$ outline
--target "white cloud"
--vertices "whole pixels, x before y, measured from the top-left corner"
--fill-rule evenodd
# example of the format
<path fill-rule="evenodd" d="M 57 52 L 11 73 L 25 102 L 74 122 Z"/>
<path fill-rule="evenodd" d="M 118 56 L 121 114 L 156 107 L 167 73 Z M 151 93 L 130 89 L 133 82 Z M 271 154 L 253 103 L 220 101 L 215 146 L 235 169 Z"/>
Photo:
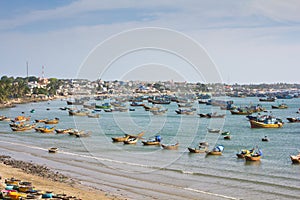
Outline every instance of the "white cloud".
<path fill-rule="evenodd" d="M 298 75 L 300 62 L 297 58 L 296 52 L 300 52 L 300 43 L 299 39 L 300 29 L 297 23 L 300 18 L 298 13 L 299 3 L 295 1 L 219 1 L 192 1 L 188 3 L 183 1 L 164 1 L 160 3 L 156 1 L 102 1 L 90 0 L 88 1 L 77 1 L 69 5 L 50 10 L 34 11 L 23 16 L 18 16 L 14 19 L 0 20 L 0 26 L 2 30 L 10 27 L 16 27 L 39 21 L 47 24 L 47 20 L 55 20 L 62 21 L 67 18 L 75 18 L 79 15 L 93 11 L 111 10 L 125 8 L 145 9 L 144 14 L 145 18 L 149 16 L 148 20 L 142 21 L 129 20 L 121 23 L 101 24 L 90 26 L 79 25 L 75 23 L 73 27 L 66 27 L 46 32 L 39 31 L 27 33 L 19 32 L 18 34 L 6 31 L 0 32 L 1 43 L 0 50 L 2 56 L 0 67 L 3 73 L 15 74 L 17 70 L 23 72 L 13 67 L 25 66 L 26 60 L 29 59 L 32 73 L 39 76 L 41 66 L 45 64 L 46 72 L 49 76 L 74 77 L 81 63 L 88 54 L 96 45 L 112 35 L 128 29 L 151 26 L 171 28 L 182 32 L 194 38 L 207 49 L 209 54 L 219 67 L 225 81 L 230 73 L 230 82 L 255 82 L 283 80 L 294 82 L 299 82 Z M 279 72 L 274 69 L 284 66 L 286 70 Z M 259 75 L 254 74 L 257 70 L 265 72 Z M 247 70 L 248 75 L 243 74 Z M 6 66 L 14 66 L 9 68 Z"/>
<path fill-rule="evenodd" d="M 300 11 L 299 13 L 300 7 L 300 2 L 297 0 L 287 0 L 283 1 L 277 0 L 265 0 L 263 1 L 257 0 L 253 1 L 252 2 L 252 7 L 255 11 L 255 13 L 259 15 L 263 15 L 275 21 L 280 22 L 287 23 L 294 22 L 299 23 L 300 21 Z"/>

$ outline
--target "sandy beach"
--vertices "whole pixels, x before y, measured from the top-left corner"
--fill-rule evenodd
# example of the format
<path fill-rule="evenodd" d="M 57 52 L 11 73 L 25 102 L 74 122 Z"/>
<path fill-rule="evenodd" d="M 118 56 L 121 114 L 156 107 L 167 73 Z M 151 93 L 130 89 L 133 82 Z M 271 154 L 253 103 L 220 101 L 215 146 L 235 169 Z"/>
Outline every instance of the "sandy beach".
<path fill-rule="evenodd" d="M 0 168 L 1 184 L 0 189 L 4 189 L 4 182 L 5 178 L 9 178 L 13 177 L 19 179 L 23 181 L 28 181 L 32 183 L 38 190 L 47 191 L 52 191 L 56 194 L 65 194 L 68 196 L 74 196 L 79 199 L 86 200 L 117 200 L 126 199 L 115 195 L 106 193 L 106 192 L 87 187 L 80 184 L 76 182 L 68 183 L 62 183 L 58 181 L 53 181 L 46 178 L 40 177 L 39 176 L 27 173 L 18 168 L 14 168 L 10 166 L 0 163 Z"/>

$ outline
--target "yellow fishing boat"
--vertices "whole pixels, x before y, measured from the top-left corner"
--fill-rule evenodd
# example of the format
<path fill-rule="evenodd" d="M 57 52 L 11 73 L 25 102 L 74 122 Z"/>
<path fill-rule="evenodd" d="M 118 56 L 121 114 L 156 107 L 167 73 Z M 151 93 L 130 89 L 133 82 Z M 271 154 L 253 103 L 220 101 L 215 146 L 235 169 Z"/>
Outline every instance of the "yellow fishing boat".
<path fill-rule="evenodd" d="M 256 121 L 254 120 L 250 120 L 251 129 L 252 128 L 279 128 L 283 127 L 283 123 L 279 121 L 269 123 L 265 121 L 263 122 Z"/>

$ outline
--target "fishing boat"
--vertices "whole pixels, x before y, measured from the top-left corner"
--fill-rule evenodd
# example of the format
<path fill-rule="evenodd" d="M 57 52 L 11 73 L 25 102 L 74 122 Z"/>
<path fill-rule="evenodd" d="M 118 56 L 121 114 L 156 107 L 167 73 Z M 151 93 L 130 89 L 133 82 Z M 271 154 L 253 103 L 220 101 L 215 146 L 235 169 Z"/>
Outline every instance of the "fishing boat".
<path fill-rule="evenodd" d="M 20 127 L 24 125 L 24 122 L 13 122 L 8 125 L 11 127 Z"/>
<path fill-rule="evenodd" d="M 148 141 L 142 141 L 143 145 L 147 146 L 152 145 L 160 145 L 160 141 L 150 140 L 146 140 Z"/>
<path fill-rule="evenodd" d="M 216 112 L 214 113 L 209 113 L 207 114 L 207 118 L 224 118 L 225 116 L 225 114 L 217 114 Z"/>
<path fill-rule="evenodd" d="M 186 103 L 177 103 L 178 107 L 181 107 L 190 108 L 194 105 L 192 103 L 188 102 Z"/>
<path fill-rule="evenodd" d="M 297 117 L 293 118 L 287 118 L 287 120 L 291 123 L 300 122 L 300 117 Z"/>
<path fill-rule="evenodd" d="M 283 123 L 274 118 L 269 118 L 263 121 L 263 122 L 252 120 L 250 120 L 251 129 L 252 128 L 279 128 L 283 127 Z"/>
<path fill-rule="evenodd" d="M 41 129 L 45 128 L 43 127 L 45 126 L 40 126 L 38 127 L 34 127 L 35 131 L 37 132 L 41 132 Z"/>
<path fill-rule="evenodd" d="M 69 133 L 72 129 L 70 128 L 68 129 L 55 129 L 55 132 L 58 134 L 65 134 Z"/>
<path fill-rule="evenodd" d="M 252 153 L 245 155 L 245 160 L 248 161 L 260 161 L 261 157 L 263 154 L 261 150 L 259 149 L 258 148 L 256 152 L 253 151 Z"/>
<path fill-rule="evenodd" d="M 269 139 L 266 135 L 263 139 L 262 137 L 262 141 L 264 142 L 268 142 L 269 140 Z"/>
<path fill-rule="evenodd" d="M 207 151 L 207 147 L 201 148 L 194 148 L 188 147 L 189 152 L 192 153 L 205 153 Z"/>
<path fill-rule="evenodd" d="M 19 126 L 13 126 L 11 127 L 12 131 L 19 132 L 25 131 L 33 129 L 36 125 L 34 124 L 23 124 Z"/>
<path fill-rule="evenodd" d="M 259 101 L 264 102 L 274 102 L 276 99 L 276 97 L 268 97 L 266 98 L 259 98 Z"/>
<path fill-rule="evenodd" d="M 223 145 L 219 145 L 215 147 L 210 151 L 206 151 L 207 155 L 222 155 L 222 153 L 224 150 L 224 146 Z"/>
<path fill-rule="evenodd" d="M 161 146 L 163 149 L 170 150 L 177 150 L 179 146 L 179 145 L 178 141 L 177 143 L 169 145 L 163 144 L 161 144 Z"/>
<path fill-rule="evenodd" d="M 230 131 L 225 131 L 220 134 L 222 135 L 230 135 Z"/>
<path fill-rule="evenodd" d="M 95 105 L 97 104 L 93 103 L 91 104 L 83 104 L 83 107 L 89 109 L 95 109 Z"/>
<path fill-rule="evenodd" d="M 154 115 L 161 115 L 165 114 L 168 110 L 169 109 L 166 109 L 162 110 L 151 110 L 150 112 Z"/>
<path fill-rule="evenodd" d="M 123 142 L 129 139 L 130 135 L 126 135 L 122 137 L 112 137 L 113 142 Z"/>
<path fill-rule="evenodd" d="M 15 119 L 11 121 L 14 122 L 22 122 L 29 121 L 30 120 L 30 116 L 27 117 L 23 116 L 18 116 L 14 118 Z"/>
<path fill-rule="evenodd" d="M 199 102 L 197 103 L 202 104 L 207 104 L 208 100 L 209 99 L 201 99 L 197 101 Z"/>
<path fill-rule="evenodd" d="M 83 109 L 79 110 L 69 110 L 69 115 L 72 116 L 87 116 L 89 114 L 89 110 Z"/>
<path fill-rule="evenodd" d="M 218 114 L 215 112 L 213 113 L 201 114 L 197 114 L 202 118 L 224 118 L 225 116 L 225 114 Z"/>
<path fill-rule="evenodd" d="M 75 134 L 77 134 L 81 131 L 77 129 L 72 129 L 68 132 L 70 136 L 75 136 Z"/>
<path fill-rule="evenodd" d="M 145 106 L 145 104 L 141 102 L 138 102 L 134 101 L 129 105 L 134 107 L 137 106 Z"/>
<path fill-rule="evenodd" d="M 249 115 L 253 113 L 253 111 L 247 110 L 230 110 L 231 114 L 234 115 Z"/>
<path fill-rule="evenodd" d="M 38 123 L 45 123 L 46 120 L 47 122 L 48 118 L 44 118 L 46 119 L 35 119 L 35 122 Z"/>
<path fill-rule="evenodd" d="M 58 124 L 59 122 L 59 118 L 53 118 L 55 119 L 45 120 L 44 123 L 47 124 Z"/>
<path fill-rule="evenodd" d="M 140 138 L 130 138 L 124 141 L 122 142 L 125 144 L 136 144 L 139 139 Z"/>
<path fill-rule="evenodd" d="M 245 155 L 245 160 L 248 161 L 260 161 L 261 157 L 260 155 L 254 154 L 248 154 L 250 155 Z"/>
<path fill-rule="evenodd" d="M 96 114 L 88 114 L 87 116 L 90 118 L 99 118 L 100 116 L 100 114 L 98 113 Z"/>
<path fill-rule="evenodd" d="M 145 105 L 143 106 L 146 112 L 147 111 L 157 111 L 161 109 L 163 107 L 159 106 L 151 106 Z"/>
<path fill-rule="evenodd" d="M 245 149 L 241 150 L 240 152 L 236 154 L 237 158 L 245 158 L 246 155 L 251 155 L 249 154 L 253 153 L 254 149 L 254 148 L 249 150 Z"/>
<path fill-rule="evenodd" d="M 224 138 L 224 140 L 230 140 L 231 139 L 231 135 L 225 135 Z"/>
<path fill-rule="evenodd" d="M 200 118 L 208 118 L 208 115 L 206 114 L 201 113 L 199 114 L 198 114 Z"/>
<path fill-rule="evenodd" d="M 110 103 L 104 103 L 100 105 L 97 105 L 96 103 L 95 107 L 101 109 L 110 109 L 112 107 Z"/>
<path fill-rule="evenodd" d="M 142 141 L 143 145 L 160 145 L 161 140 L 161 136 L 160 135 L 156 135 L 154 139 L 150 139 L 145 141 Z"/>
<path fill-rule="evenodd" d="M 283 103 L 276 106 L 274 105 L 271 105 L 272 109 L 287 109 L 288 108 L 287 104 Z"/>
<path fill-rule="evenodd" d="M 89 132 L 81 131 L 80 131 L 73 134 L 75 135 L 75 136 L 79 138 L 82 137 L 89 137 L 91 134 L 90 130 Z"/>
<path fill-rule="evenodd" d="M 122 137 L 114 137 L 112 138 L 113 142 L 123 142 L 131 138 L 141 138 L 144 134 L 144 132 L 139 133 L 138 135 L 134 135 L 126 134 Z"/>
<path fill-rule="evenodd" d="M 12 120 L 8 117 L 4 116 L 0 116 L 0 121 L 10 121 Z"/>
<path fill-rule="evenodd" d="M 80 99 L 76 99 L 73 101 L 72 101 L 67 100 L 66 103 L 67 101 L 67 105 L 83 105 L 84 103 L 84 101 Z"/>
<path fill-rule="evenodd" d="M 126 107 L 121 106 L 119 107 L 114 107 L 113 111 L 123 112 L 127 112 L 128 110 L 128 108 Z"/>
<path fill-rule="evenodd" d="M 58 152 L 58 148 L 56 147 L 52 147 L 48 149 L 48 152 L 51 153 L 57 153 Z"/>
<path fill-rule="evenodd" d="M 202 148 L 210 146 L 209 145 L 209 143 L 204 141 L 203 142 L 199 142 L 199 148 Z"/>
<path fill-rule="evenodd" d="M 51 127 L 49 126 L 45 126 L 39 130 L 40 132 L 45 133 L 53 133 L 55 129 L 55 126 Z"/>
<path fill-rule="evenodd" d="M 162 98 L 158 98 L 154 99 L 148 99 L 148 102 L 154 104 L 169 104 L 172 102 L 168 99 Z"/>
<path fill-rule="evenodd" d="M 144 132 L 141 132 L 137 135 L 129 135 L 131 139 L 132 138 L 139 138 L 140 139 L 144 134 Z"/>
<path fill-rule="evenodd" d="M 193 115 L 194 114 L 194 110 L 190 109 L 178 109 L 174 111 L 178 114 L 189 115 Z"/>
<path fill-rule="evenodd" d="M 290 158 L 293 164 L 300 164 L 300 153 L 297 155 L 291 155 Z"/>
<path fill-rule="evenodd" d="M 219 129 L 211 128 L 207 128 L 208 132 L 211 133 L 219 133 L 222 131 Z"/>

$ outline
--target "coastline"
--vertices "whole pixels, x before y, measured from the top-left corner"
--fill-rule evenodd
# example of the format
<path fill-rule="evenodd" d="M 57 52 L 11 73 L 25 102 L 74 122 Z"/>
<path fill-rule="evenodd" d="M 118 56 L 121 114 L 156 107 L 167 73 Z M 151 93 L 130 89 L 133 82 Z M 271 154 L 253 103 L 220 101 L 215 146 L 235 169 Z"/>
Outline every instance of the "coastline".
<path fill-rule="evenodd" d="M 35 168 L 47 168 L 47 167 L 39 165 L 32 163 L 25 162 L 13 159 L 8 156 L 1 155 L 0 170 L 0 174 L 1 180 L 0 189 L 4 189 L 3 185 L 5 178 L 9 178 L 13 177 L 19 179 L 23 181 L 30 181 L 33 185 L 37 187 L 38 190 L 47 191 L 52 191 L 57 194 L 65 194 L 69 196 L 74 196 L 79 199 L 86 200 L 98 199 L 107 200 L 121 200 L 127 198 L 122 198 L 113 194 L 110 194 L 106 192 L 82 185 L 79 182 L 64 176 L 62 181 L 55 180 L 54 176 L 56 174 L 60 176 L 59 172 L 55 172 L 50 170 L 45 174 L 48 174 L 44 177 L 39 176 L 35 174 L 35 170 L 24 170 L 24 165 L 31 165 Z M 19 162 L 12 165 L 10 165 L 15 162 Z"/>
<path fill-rule="evenodd" d="M 149 195 L 149 199 L 157 198 L 158 199 L 168 199 L 163 197 L 167 194 L 169 199 L 177 199 L 174 194 L 177 192 L 183 195 L 183 197 L 179 195 L 182 199 L 191 199 L 195 196 L 200 195 L 196 193 L 201 193 L 201 197 L 206 195 L 206 192 L 208 192 L 210 197 L 202 199 L 214 199 L 214 197 L 220 194 L 224 194 L 234 198 L 240 196 L 240 192 L 242 188 L 237 189 L 235 188 L 221 188 L 225 189 L 220 192 L 211 190 L 211 188 L 216 188 L 212 186 L 206 188 L 206 184 L 201 185 L 197 182 L 193 180 L 197 180 L 201 179 L 204 183 L 209 182 L 207 183 L 214 182 L 218 182 L 220 179 L 215 178 L 214 175 L 206 175 L 204 172 L 202 176 L 203 169 L 196 170 L 196 168 L 191 168 L 187 170 L 180 171 L 181 169 L 185 169 L 185 164 L 184 166 L 177 171 L 171 168 L 170 167 L 170 171 L 164 170 L 160 175 L 154 174 L 150 176 L 145 176 L 148 178 L 142 178 L 133 174 L 126 176 L 123 180 L 123 177 L 116 173 L 109 173 L 105 170 L 101 171 L 97 166 L 98 177 L 93 175 L 91 180 L 97 182 L 94 180 L 99 180 L 97 184 L 99 189 L 105 189 L 109 187 L 114 189 L 111 193 L 119 194 L 121 190 L 122 193 L 127 195 L 135 199 L 141 199 L 142 194 L 144 198 L 144 196 Z M 230 160 L 229 165 L 231 167 L 233 163 L 240 166 L 241 167 L 236 169 L 244 170 L 244 169 L 240 164 L 244 163 L 239 161 L 233 162 L 231 158 L 233 154 L 231 150 L 226 149 L 226 153 L 219 158 L 218 162 L 222 162 L 225 160 Z M 195 156 L 190 156 L 189 154 L 188 158 L 188 162 L 194 163 L 193 162 L 197 163 L 203 160 L 200 156 L 200 159 Z M 254 162 L 254 164 L 245 164 L 245 170 L 249 169 L 250 165 L 253 165 L 251 169 L 252 172 L 256 173 L 256 169 L 258 169 L 260 165 L 260 162 L 257 166 Z M 237 183 L 229 179 L 225 179 L 228 177 L 221 177 L 223 181 L 226 180 L 226 185 L 233 185 L 237 184 Z M 180 177 L 183 183 L 182 185 L 178 184 L 178 185 L 173 184 L 172 180 L 175 178 Z M 210 163 L 215 164 L 212 158 L 207 158 L 201 165 L 206 167 L 211 165 L 205 165 L 205 163 Z M 153 183 L 152 180 L 154 177 L 158 177 L 164 184 L 158 184 L 154 181 Z M 252 192 L 256 194 L 259 192 L 254 192 L 250 190 L 251 191 L 244 194 L 248 197 L 253 197 Z M 165 177 L 164 174 L 168 174 L 172 179 L 171 180 Z M 137 198 L 129 192 L 133 191 L 137 194 Z M 78 178 L 82 180 L 82 184 L 86 183 L 85 182 L 85 177 L 81 176 L 84 179 Z M 267 165 L 263 157 L 262 163 L 264 164 L 264 168 Z M 263 184 L 265 183 L 262 180 L 262 189 L 268 186 Z M 259 191 L 260 193 L 266 192 L 267 189 L 263 189 Z M 160 155 L 164 154 L 166 155 L 174 152 L 164 152 Z M 118 159 L 114 157 L 112 158 L 118 162 L 123 159 Z M 12 156 L 17 158 L 19 154 L 15 154 Z M 244 177 L 238 177 L 242 181 L 244 181 Z M 274 183 L 266 181 L 266 183 L 275 185 Z M 85 169 L 89 170 L 89 168 L 82 167 L 81 169 L 85 170 Z M 120 176 L 115 179 L 111 176 Z M 147 187 L 139 187 L 148 184 Z M 285 195 L 281 195 L 282 199 L 284 199 Z M 165 186 L 171 184 L 170 188 Z M 185 186 L 191 183 L 188 188 Z M 60 105 L 55 104 L 55 106 L 60 107 Z M 11 147 L 6 150 L 11 151 Z M 251 184 L 251 180 L 246 183 Z M 226 189 L 231 192 L 226 193 Z M 264 173 L 262 177 L 267 176 Z M 67 193 L 68 195 L 72 195 L 72 193 Z M 295 110 L 292 106 L 291 110 Z M 274 138 L 271 142 L 275 142 Z M 75 175 L 79 171 L 75 171 Z M 235 135 L 236 139 L 239 136 Z M 88 199 L 95 199 L 93 198 L 85 198 Z M 66 151 L 67 153 L 73 151 Z M 236 173 L 232 175 L 237 176 Z M 99 196 L 100 199 L 104 199 L 103 198 Z M 55 156 L 61 155 L 60 153 Z M 237 116 L 231 116 L 235 118 Z M 281 130 L 287 130 L 286 128 Z M 7 138 L 10 138 L 8 134 Z M 9 152 L 8 155 L 12 155 Z M 2 171 L 1 167 L 0 169 L 1 173 Z M 215 172 L 211 173 L 215 175 Z M 188 179 L 184 179 L 188 176 Z M 8 176 L 3 178 L 9 178 Z M 159 178 L 163 176 L 165 178 Z M 136 187 L 133 190 L 132 187 Z M 276 187 L 277 190 L 280 187 Z M 110 189 L 105 191 L 111 191 Z M 58 192 L 55 189 L 54 192 Z M 41 103 L 44 105 L 46 103 Z M 292 125 L 297 125 L 296 123 Z M 70 163 L 69 161 L 65 163 Z M 208 169 L 205 169 L 205 173 L 206 171 Z M 173 175 L 173 170 L 175 172 Z M 254 187 L 257 185 L 252 185 Z M 77 195 L 74 193 L 75 197 Z M 215 170 L 219 171 L 220 169 Z M 239 184 L 239 179 L 235 179 L 238 180 Z M 151 184 L 151 187 L 148 185 Z M 130 185 L 130 188 L 127 186 Z M 79 154 L 81 153 L 75 152 Z M 261 175 L 260 173 L 257 174 Z M 80 161 L 80 159 L 77 160 Z M 298 105 L 297 108 L 298 110 Z M 53 110 L 55 109 L 50 109 Z M 82 118 L 77 118 L 80 119 Z M 233 130 L 235 129 L 230 129 Z M 53 139 L 55 142 L 54 138 Z M 289 153 L 284 153 L 287 154 Z M 86 157 L 81 157 L 84 158 Z M 73 159 L 75 158 L 70 158 Z M 123 165 L 122 168 L 123 170 Z M 295 169 L 290 169 L 293 170 Z M 265 196 L 268 197 L 270 196 Z M 64 103 L 65 106 L 65 102 Z M 219 189 L 219 185 L 218 186 Z"/>
<path fill-rule="evenodd" d="M 11 99 L 5 102 L 1 103 L 0 104 L 0 109 L 11 108 L 15 107 L 19 104 L 23 104 L 34 103 L 32 102 L 36 103 L 46 101 L 50 101 L 58 99 L 68 98 L 68 96 L 55 96 L 51 97 L 43 96 L 36 96 L 38 97 L 33 97 L 17 98 Z"/>

